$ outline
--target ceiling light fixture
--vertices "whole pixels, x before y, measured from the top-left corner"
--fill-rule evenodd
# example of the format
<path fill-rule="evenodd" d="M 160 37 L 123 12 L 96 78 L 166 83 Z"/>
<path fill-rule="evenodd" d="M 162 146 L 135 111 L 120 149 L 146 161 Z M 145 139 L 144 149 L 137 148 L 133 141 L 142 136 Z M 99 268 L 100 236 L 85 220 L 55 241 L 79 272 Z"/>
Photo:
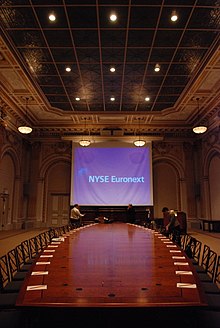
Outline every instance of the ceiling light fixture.
<path fill-rule="evenodd" d="M 206 132 L 207 131 L 207 127 L 204 125 L 195 125 L 197 126 L 193 127 L 193 132 L 197 134 L 202 134 Z M 196 98 L 197 102 L 198 114 L 197 119 L 199 123 L 200 115 L 200 111 L 199 102 L 199 98 Z"/>
<path fill-rule="evenodd" d="M 70 68 L 69 66 L 65 68 L 66 72 L 71 72 L 71 66 Z"/>
<path fill-rule="evenodd" d="M 111 72 L 115 72 L 116 68 L 115 70 L 115 67 L 111 67 L 110 70 Z"/>
<path fill-rule="evenodd" d="M 76 97 L 75 99 L 76 101 L 80 101 L 80 97 Z"/>
<path fill-rule="evenodd" d="M 137 147 L 143 147 L 145 145 L 145 141 L 140 139 L 140 118 L 138 118 L 139 124 L 139 129 L 138 127 L 139 132 L 138 135 L 138 139 L 134 141 L 134 145 Z"/>
<path fill-rule="evenodd" d="M 155 66 L 154 70 L 155 72 L 159 72 L 160 70 L 160 65 L 157 63 Z"/>
<path fill-rule="evenodd" d="M 26 125 L 23 125 L 18 127 L 18 131 L 23 134 L 28 134 L 32 132 L 32 128 L 30 126 Z M 24 99 L 26 100 L 25 111 L 25 118 L 26 118 L 25 120 L 27 121 L 27 107 L 29 98 L 27 97 Z"/>
<path fill-rule="evenodd" d="M 114 22 L 118 19 L 117 18 L 116 14 L 111 14 L 110 16 L 110 20 Z"/>
<path fill-rule="evenodd" d="M 56 20 L 56 17 L 54 13 L 50 13 L 49 16 L 49 20 L 53 22 Z"/>
<path fill-rule="evenodd" d="M 91 143 L 88 139 L 84 138 L 84 135 L 81 140 L 79 142 L 80 146 L 84 147 L 88 147 L 90 144 Z M 85 122 L 84 132 L 86 135 L 86 120 L 87 120 L 85 116 L 84 120 Z"/>
<path fill-rule="evenodd" d="M 172 11 L 171 17 L 171 21 L 175 22 L 176 20 L 177 22 L 178 18 L 176 11 L 174 11 L 176 10 Z"/>
<path fill-rule="evenodd" d="M 148 95 L 146 98 L 145 96 L 145 101 L 148 101 L 146 102 L 150 101 L 150 97 Z"/>
<path fill-rule="evenodd" d="M 109 99 L 113 102 L 114 100 L 115 102 L 115 97 L 114 96 Z"/>

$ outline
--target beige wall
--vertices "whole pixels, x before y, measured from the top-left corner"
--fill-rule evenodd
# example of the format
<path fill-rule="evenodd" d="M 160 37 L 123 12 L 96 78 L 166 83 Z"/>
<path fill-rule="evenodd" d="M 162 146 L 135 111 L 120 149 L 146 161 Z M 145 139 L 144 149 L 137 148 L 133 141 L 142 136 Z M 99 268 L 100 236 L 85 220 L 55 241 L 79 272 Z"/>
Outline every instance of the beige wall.
<path fill-rule="evenodd" d="M 71 169 L 71 143 L 58 140 L 42 140 L 32 143 L 0 127 L 0 191 L 1 195 L 0 202 L 0 229 L 9 229 L 27 226 L 45 226 L 58 225 L 67 222 L 69 214 L 70 179 Z M 186 212 L 188 218 L 197 218 L 220 219 L 220 145 L 220 135 L 218 131 L 214 131 L 193 142 L 177 141 L 155 142 L 152 147 L 153 167 L 154 202 L 154 217 L 162 217 L 161 209 L 165 206 Z M 3 189 L 8 191 L 7 197 L 3 197 Z"/>

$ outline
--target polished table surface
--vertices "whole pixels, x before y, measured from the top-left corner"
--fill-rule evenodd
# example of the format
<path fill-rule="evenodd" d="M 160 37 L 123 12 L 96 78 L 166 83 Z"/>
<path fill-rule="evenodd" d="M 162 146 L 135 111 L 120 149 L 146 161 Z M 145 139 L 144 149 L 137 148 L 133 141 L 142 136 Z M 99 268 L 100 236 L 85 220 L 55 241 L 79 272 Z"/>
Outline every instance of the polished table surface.
<path fill-rule="evenodd" d="M 137 225 L 116 222 L 111 224 L 94 224 L 72 230 L 67 234 L 51 242 L 39 256 L 27 277 L 17 299 L 17 306 L 24 307 L 169 307 L 199 307 L 207 305 L 197 276 L 192 263 L 181 249 L 166 237 L 156 231 Z"/>

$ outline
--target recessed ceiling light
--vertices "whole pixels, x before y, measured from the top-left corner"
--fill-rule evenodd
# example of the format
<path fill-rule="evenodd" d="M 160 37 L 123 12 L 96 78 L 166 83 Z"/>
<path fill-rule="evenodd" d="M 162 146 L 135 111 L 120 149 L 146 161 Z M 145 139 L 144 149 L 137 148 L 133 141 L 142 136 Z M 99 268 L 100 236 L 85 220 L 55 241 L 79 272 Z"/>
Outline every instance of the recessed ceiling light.
<path fill-rule="evenodd" d="M 176 20 L 177 22 L 178 18 L 176 11 L 173 11 L 171 15 L 171 21 L 175 22 Z"/>
<path fill-rule="evenodd" d="M 111 101 L 115 101 L 115 97 L 111 97 L 110 99 Z"/>
<path fill-rule="evenodd" d="M 150 101 L 150 97 L 146 96 L 148 97 L 145 97 L 145 101 Z"/>
<path fill-rule="evenodd" d="M 110 16 L 110 20 L 114 22 L 118 19 L 117 18 L 116 14 L 111 14 Z"/>
<path fill-rule="evenodd" d="M 80 101 L 80 97 L 76 97 L 75 99 L 76 101 Z"/>
<path fill-rule="evenodd" d="M 115 70 L 115 67 L 111 67 L 110 70 L 111 72 L 115 72 L 116 68 Z"/>
<path fill-rule="evenodd" d="M 66 72 L 70 72 L 71 70 L 71 68 L 69 66 L 65 68 Z"/>
<path fill-rule="evenodd" d="M 50 13 L 49 16 L 49 20 L 53 22 L 56 20 L 56 17 L 54 13 Z"/>
<path fill-rule="evenodd" d="M 160 70 L 160 65 L 157 63 L 155 66 L 154 70 L 156 71 L 154 72 L 159 72 Z"/>

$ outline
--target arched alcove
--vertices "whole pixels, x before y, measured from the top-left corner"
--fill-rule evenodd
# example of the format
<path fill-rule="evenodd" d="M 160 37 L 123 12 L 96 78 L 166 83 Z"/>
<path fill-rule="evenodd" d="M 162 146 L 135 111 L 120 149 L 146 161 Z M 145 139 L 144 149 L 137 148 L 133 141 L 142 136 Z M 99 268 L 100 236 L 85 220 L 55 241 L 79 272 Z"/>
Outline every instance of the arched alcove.
<path fill-rule="evenodd" d="M 170 163 L 166 162 L 159 161 L 159 162 L 154 163 L 153 170 L 153 175 L 154 197 L 154 217 L 162 217 L 162 213 L 161 211 L 164 206 L 175 209 L 179 209 L 179 201 L 180 203 L 179 196 L 180 192 L 179 187 L 179 178 L 177 170 Z"/>
<path fill-rule="evenodd" d="M 209 177 L 209 185 L 210 203 L 211 213 L 211 217 L 213 220 L 220 219 L 220 169 L 219 171 L 220 165 L 220 158 L 219 154 L 215 154 L 217 155 L 213 156 L 210 162 L 208 175 Z"/>

